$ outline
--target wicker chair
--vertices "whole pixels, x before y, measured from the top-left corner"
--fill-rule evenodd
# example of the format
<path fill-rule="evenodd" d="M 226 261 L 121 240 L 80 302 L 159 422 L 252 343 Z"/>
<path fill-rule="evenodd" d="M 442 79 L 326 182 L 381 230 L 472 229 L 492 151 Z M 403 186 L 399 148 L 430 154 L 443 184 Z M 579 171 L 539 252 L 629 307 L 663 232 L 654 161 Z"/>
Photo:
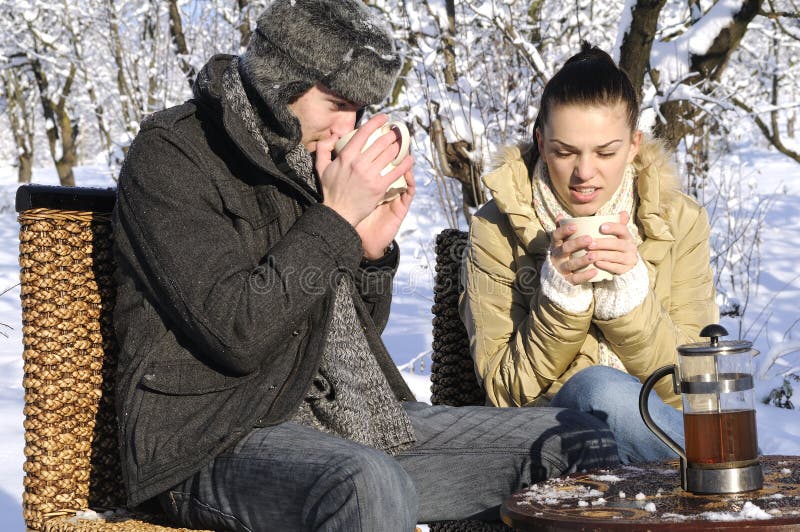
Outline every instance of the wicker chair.
<path fill-rule="evenodd" d="M 114 189 L 89 189 L 24 185 L 17 190 L 16 209 L 19 215 L 25 406 L 25 448 L 23 514 L 28 529 L 52 532 L 129 531 L 153 532 L 183 530 L 169 527 L 164 518 L 155 514 L 132 514 L 124 509 L 124 494 L 117 445 L 114 390 L 117 350 L 112 324 L 114 298 L 111 214 L 115 199 Z M 457 406 L 482 403 L 482 394 L 473 373 L 466 332 L 458 316 L 459 270 L 467 234 L 447 229 L 437 237 L 437 263 L 433 331 L 433 403 Z M 470 521 L 432 523 L 431 532 L 491 532 L 510 529 L 506 527 Z"/>
<path fill-rule="evenodd" d="M 20 227 L 21 298 L 24 353 L 25 430 L 23 514 L 28 529 L 56 532 L 123 531 L 147 532 L 183 530 L 171 528 L 156 515 L 134 515 L 124 510 L 125 498 L 118 453 L 114 404 L 114 380 L 117 351 L 111 320 L 115 297 L 111 243 L 111 214 L 115 197 L 114 190 L 51 187 L 24 185 L 17 190 L 16 205 Z"/>
<path fill-rule="evenodd" d="M 484 404 L 484 393 L 478 383 L 469 349 L 469 339 L 458 312 L 458 300 L 461 290 L 461 270 L 468 237 L 466 232 L 453 229 L 445 229 L 436 237 L 436 273 L 434 286 L 432 363 L 431 370 L 432 403 L 454 406 L 477 405 Z M 464 520 L 434 523 L 430 525 L 431 532 L 497 532 L 510 531 L 510 527 L 500 524 Z"/>

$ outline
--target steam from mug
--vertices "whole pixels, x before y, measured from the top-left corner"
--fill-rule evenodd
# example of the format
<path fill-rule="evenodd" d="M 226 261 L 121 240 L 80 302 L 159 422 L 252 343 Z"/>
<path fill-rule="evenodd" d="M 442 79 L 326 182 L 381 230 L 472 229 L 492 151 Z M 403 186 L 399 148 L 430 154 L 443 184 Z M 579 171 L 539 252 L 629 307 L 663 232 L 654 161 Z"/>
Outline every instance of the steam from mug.
<path fill-rule="evenodd" d="M 362 148 L 362 152 L 366 150 L 370 145 L 383 135 L 393 130 L 398 134 L 400 142 L 400 148 L 397 156 L 382 170 L 381 175 L 385 175 L 397 167 L 403 160 L 409 152 L 410 146 L 410 133 L 404 122 L 398 121 L 391 121 L 374 131 L 367 140 Z M 385 203 L 393 200 L 405 191 L 407 187 L 404 175 L 400 177 L 389 186 L 383 199 L 379 204 Z M 349 132 L 340 138 L 334 145 L 334 154 L 340 153 L 355 134 L 357 129 Z"/>
<path fill-rule="evenodd" d="M 562 218 L 558 223 L 559 227 L 570 224 L 576 224 L 577 230 L 570 236 L 568 240 L 588 235 L 594 239 L 607 238 L 616 238 L 612 235 L 604 234 L 600 234 L 600 226 L 604 223 L 619 223 L 620 219 L 618 214 L 612 215 L 598 215 L 582 217 L 568 218 Z M 592 268 L 596 268 L 597 274 L 588 282 L 597 282 L 606 280 L 610 280 L 614 277 L 610 272 L 600 269 L 592 265 L 590 265 L 575 272 L 582 272 Z M 580 250 L 575 252 L 570 256 L 573 258 L 578 258 L 586 254 L 586 250 Z"/>

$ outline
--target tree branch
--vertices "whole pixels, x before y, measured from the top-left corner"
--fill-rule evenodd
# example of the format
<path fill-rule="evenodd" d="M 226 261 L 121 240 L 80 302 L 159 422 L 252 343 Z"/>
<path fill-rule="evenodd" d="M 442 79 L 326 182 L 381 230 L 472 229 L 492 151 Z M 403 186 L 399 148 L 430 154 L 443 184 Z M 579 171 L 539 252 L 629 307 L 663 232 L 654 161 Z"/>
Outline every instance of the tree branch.
<path fill-rule="evenodd" d="M 729 60 L 745 33 L 749 24 L 757 14 L 763 0 L 744 0 L 739 11 L 732 16 L 729 24 L 719 29 L 711 45 L 704 54 L 690 54 L 690 74 L 683 83 L 701 84 L 703 80 L 716 81 L 720 79 Z M 682 138 L 693 129 L 692 123 L 699 113 L 699 109 L 690 102 L 670 101 L 662 106 L 663 115 L 669 117 L 669 122 L 660 122 L 656 125 L 655 132 L 656 136 L 665 139 L 672 148 L 676 148 Z M 708 16 L 712 16 L 711 11 L 699 19 L 702 20 Z"/>
<path fill-rule="evenodd" d="M 753 108 L 733 95 L 730 100 L 736 105 L 747 112 L 752 118 L 765 137 L 778 151 L 800 163 L 800 153 L 787 148 L 783 143 L 778 129 L 771 131 L 767 124 L 757 115 Z"/>
<path fill-rule="evenodd" d="M 780 30 L 785 34 L 796 40 L 800 40 L 800 36 L 793 33 L 785 26 L 781 20 L 782 16 L 785 18 L 789 16 L 788 14 L 782 15 L 775 11 L 774 6 L 773 0 L 768 0 L 770 7 L 773 11 L 769 14 L 765 14 L 761 9 L 758 13 L 774 21 Z M 800 18 L 800 14 L 794 12 L 790 18 Z M 774 14 L 776 16 L 769 16 Z"/>
<path fill-rule="evenodd" d="M 740 9 L 732 18 L 732 23 L 721 29 L 714 39 L 713 43 L 704 54 L 691 54 L 691 70 L 698 73 L 705 79 L 719 80 L 730 57 L 738 45 L 745 33 L 749 24 L 758 13 L 763 0 L 744 0 Z"/>

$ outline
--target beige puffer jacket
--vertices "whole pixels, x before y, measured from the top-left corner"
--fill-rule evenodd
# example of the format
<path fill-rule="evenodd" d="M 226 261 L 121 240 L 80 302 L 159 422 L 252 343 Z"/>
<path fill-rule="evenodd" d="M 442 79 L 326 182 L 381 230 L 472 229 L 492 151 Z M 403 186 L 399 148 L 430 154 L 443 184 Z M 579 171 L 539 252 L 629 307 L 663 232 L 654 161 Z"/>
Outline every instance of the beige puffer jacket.
<path fill-rule="evenodd" d="M 534 213 L 530 177 L 526 162 L 527 146 L 504 149 L 499 167 L 483 178 L 493 197 L 472 219 L 465 271 L 465 291 L 460 302 L 460 312 L 467 329 L 476 372 L 485 389 L 487 404 L 498 406 L 524 406 L 542 396 L 550 399 L 573 374 L 599 360 L 598 330 L 629 372 L 642 381 L 660 366 L 677 362 L 677 345 L 700 340 L 697 335 L 704 326 L 719 321 L 710 263 L 709 222 L 705 210 L 680 190 L 674 172 L 660 143 L 644 139 L 636 159 L 638 206 L 636 215 L 642 241 L 638 251 L 649 271 L 650 290 L 643 303 L 625 316 L 605 321 L 593 318 L 593 303 L 585 313 L 574 314 L 563 311 L 542 294 L 539 275 L 550 242 Z M 680 396 L 673 394 L 671 379 L 662 379 L 654 388 L 667 403 L 680 409 Z"/>

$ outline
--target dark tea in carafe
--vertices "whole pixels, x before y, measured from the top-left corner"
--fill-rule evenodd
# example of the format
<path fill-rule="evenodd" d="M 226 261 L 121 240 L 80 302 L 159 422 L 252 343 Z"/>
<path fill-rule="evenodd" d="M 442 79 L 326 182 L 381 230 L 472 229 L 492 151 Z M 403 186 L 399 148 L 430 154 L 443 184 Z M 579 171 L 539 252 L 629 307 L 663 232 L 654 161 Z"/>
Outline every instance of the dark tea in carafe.
<path fill-rule="evenodd" d="M 711 324 L 700 330 L 699 337 L 709 338 L 709 342 L 697 342 L 678 346 L 679 365 L 672 364 L 656 369 L 643 383 L 639 398 L 639 408 L 643 421 L 651 431 L 680 457 L 681 487 L 691 493 L 713 494 L 740 493 L 761 489 L 764 483 L 763 472 L 758 456 L 752 358 L 759 353 L 751 347 L 753 343 L 745 340 L 719 341 L 729 333 L 720 324 Z M 656 382 L 667 376 L 672 376 L 673 391 L 682 397 L 685 445 L 681 446 L 654 423 L 648 408 L 650 394 Z"/>
<path fill-rule="evenodd" d="M 755 461 L 758 457 L 755 410 L 731 410 L 719 412 L 684 413 L 684 422 L 686 458 L 690 463 L 703 464 L 714 464 Z"/>

